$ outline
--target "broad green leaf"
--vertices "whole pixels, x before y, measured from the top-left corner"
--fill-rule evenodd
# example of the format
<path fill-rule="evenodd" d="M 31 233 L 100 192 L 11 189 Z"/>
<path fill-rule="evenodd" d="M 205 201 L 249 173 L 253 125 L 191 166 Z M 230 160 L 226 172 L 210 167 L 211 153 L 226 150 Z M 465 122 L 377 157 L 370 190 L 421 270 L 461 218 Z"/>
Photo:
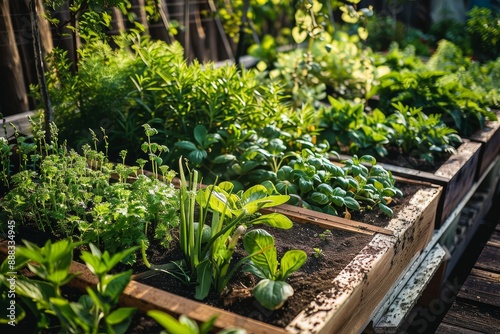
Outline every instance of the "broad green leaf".
<path fill-rule="evenodd" d="M 220 155 L 214 158 L 212 161 L 215 164 L 220 164 L 225 163 L 236 160 L 236 158 L 234 155 L 230 154 L 222 154 L 224 155 Z"/>
<path fill-rule="evenodd" d="M 267 189 L 262 185 L 255 185 L 246 190 L 243 194 L 241 198 L 241 201 L 243 205 L 267 197 Z"/>
<path fill-rule="evenodd" d="M 373 186 L 379 191 L 381 191 L 384 187 L 384 185 L 380 182 L 376 180 L 373 181 Z"/>
<path fill-rule="evenodd" d="M 216 190 L 210 191 L 214 188 L 210 186 L 205 189 L 201 191 L 205 196 L 205 203 L 209 201 L 211 209 L 220 213 L 224 212 L 228 217 L 232 217 L 232 215 L 229 201 L 223 191 L 224 190 Z"/>
<path fill-rule="evenodd" d="M 328 203 L 329 201 L 329 197 L 326 195 L 322 193 L 318 192 L 313 192 L 310 197 L 310 199 L 320 205 L 324 205 Z"/>
<path fill-rule="evenodd" d="M 300 190 L 302 193 L 306 193 L 313 189 L 313 187 L 314 185 L 312 180 L 309 180 L 301 178 L 299 180 L 299 186 Z"/>
<path fill-rule="evenodd" d="M 329 205 L 324 207 L 323 212 L 329 214 L 333 215 L 338 216 L 338 213 L 336 209 Z"/>
<path fill-rule="evenodd" d="M 285 253 L 281 259 L 280 264 L 280 276 L 279 274 L 281 280 L 286 280 L 291 274 L 300 269 L 307 259 L 307 253 L 301 250 L 290 250 Z"/>
<path fill-rule="evenodd" d="M 344 176 L 345 173 L 341 167 L 331 163 L 327 163 L 329 164 L 325 164 L 325 169 L 332 174 L 333 178 L 334 177 Z"/>
<path fill-rule="evenodd" d="M 372 156 L 368 155 L 364 155 L 359 158 L 360 163 L 361 162 L 369 163 L 372 166 L 376 164 L 376 159 Z"/>
<path fill-rule="evenodd" d="M 30 280 L 24 279 L 16 279 L 16 293 L 23 296 L 39 301 L 48 301 L 51 297 L 56 297 L 57 293 L 54 286 L 48 282 L 31 279 Z"/>
<path fill-rule="evenodd" d="M 258 229 L 247 232 L 243 238 L 243 244 L 246 251 L 250 254 L 259 253 L 251 257 L 252 261 L 267 278 L 274 278 L 277 271 L 278 262 L 277 261 L 277 253 L 274 244 L 274 238 L 266 231 L 261 229 Z"/>
<path fill-rule="evenodd" d="M 234 188 L 234 186 L 231 182 L 225 181 L 217 185 L 218 188 L 223 190 L 228 194 L 232 192 Z"/>
<path fill-rule="evenodd" d="M 212 269 L 211 264 L 209 258 L 205 259 L 196 266 L 196 272 L 197 284 L 195 294 L 195 298 L 199 300 L 203 300 L 208 296 L 212 282 Z"/>
<path fill-rule="evenodd" d="M 378 204 L 378 205 L 382 212 L 388 216 L 388 217 L 392 217 L 393 215 L 393 210 L 386 205 L 385 205 L 381 203 Z"/>
<path fill-rule="evenodd" d="M 110 313 L 106 318 L 106 323 L 113 326 L 119 324 L 123 322 L 129 318 L 136 312 L 136 308 L 130 307 L 127 308 L 123 307 L 124 308 L 119 308 Z"/>
<path fill-rule="evenodd" d="M 197 149 L 197 147 L 195 144 L 188 141 L 180 141 L 175 143 L 175 146 L 186 150 L 192 151 Z"/>
<path fill-rule="evenodd" d="M 204 125 L 199 124 L 195 127 L 194 132 L 194 137 L 198 144 L 203 145 L 204 142 L 206 137 L 207 137 L 208 132 Z"/>
<path fill-rule="evenodd" d="M 347 192 L 346 191 L 338 187 L 333 190 L 332 195 L 333 196 L 345 197 Z"/>
<path fill-rule="evenodd" d="M 292 36 L 295 42 L 295 43 L 299 44 L 303 42 L 304 42 L 307 37 L 307 31 L 303 30 L 302 31 L 299 27 L 295 26 L 292 30 Z"/>
<path fill-rule="evenodd" d="M 289 218 L 282 214 L 278 213 L 272 213 L 264 215 L 263 215 L 251 221 L 252 224 L 263 224 L 274 227 L 285 229 L 290 229 L 293 225 L 293 223 Z"/>
<path fill-rule="evenodd" d="M 396 192 L 393 189 L 389 188 L 384 188 L 382 192 L 382 196 L 391 197 L 392 197 L 396 196 Z"/>
<path fill-rule="evenodd" d="M 263 199 L 266 203 L 262 206 L 263 208 L 276 206 L 287 203 L 290 198 L 290 196 L 288 195 L 270 195 L 272 196 L 268 196 L 264 199 Z"/>
<path fill-rule="evenodd" d="M 112 275 L 108 275 L 103 278 L 102 287 L 102 295 L 108 297 L 111 301 L 117 302 L 120 296 L 130 281 L 132 272 L 132 270 L 127 270 L 129 271 L 124 271 L 117 274 Z"/>
<path fill-rule="evenodd" d="M 280 180 L 286 180 L 291 181 L 292 174 L 294 170 L 293 169 L 292 167 L 288 166 L 282 166 L 277 172 L 277 178 Z"/>
<path fill-rule="evenodd" d="M 335 206 L 343 207 L 344 205 L 344 197 L 336 196 L 331 196 L 331 198 L 330 198 L 333 204 L 337 205 Z"/>
<path fill-rule="evenodd" d="M 341 188 L 346 189 L 348 188 L 349 184 L 349 180 L 347 178 L 343 177 L 338 177 L 335 179 L 335 183 L 339 185 Z"/>
<path fill-rule="evenodd" d="M 352 210 L 360 211 L 360 205 L 357 200 L 351 197 L 345 197 L 344 199 L 344 203 L 346 207 Z"/>
<path fill-rule="evenodd" d="M 259 303 L 266 308 L 270 310 L 275 310 L 281 308 L 288 298 L 293 295 L 293 288 L 289 284 L 284 281 L 275 281 L 268 279 L 263 279 L 253 288 L 252 293 Z"/>
<path fill-rule="evenodd" d="M 205 159 L 207 156 L 207 152 L 204 150 L 195 149 L 188 154 L 188 159 L 193 163 L 197 165 L 201 164 L 204 158 Z"/>
<path fill-rule="evenodd" d="M 359 187 L 359 184 L 356 179 L 352 178 L 350 178 L 348 179 L 349 187 L 355 189 L 356 191 Z"/>
<path fill-rule="evenodd" d="M 329 184 L 323 183 L 319 185 L 318 185 L 315 190 L 318 192 L 320 192 L 328 196 L 330 196 L 333 194 L 334 190 Z"/>
<path fill-rule="evenodd" d="M 189 327 L 181 323 L 176 319 L 170 315 L 161 311 L 155 310 L 150 310 L 146 314 L 155 320 L 165 329 L 172 334 L 198 334 L 197 331 L 194 331 Z"/>

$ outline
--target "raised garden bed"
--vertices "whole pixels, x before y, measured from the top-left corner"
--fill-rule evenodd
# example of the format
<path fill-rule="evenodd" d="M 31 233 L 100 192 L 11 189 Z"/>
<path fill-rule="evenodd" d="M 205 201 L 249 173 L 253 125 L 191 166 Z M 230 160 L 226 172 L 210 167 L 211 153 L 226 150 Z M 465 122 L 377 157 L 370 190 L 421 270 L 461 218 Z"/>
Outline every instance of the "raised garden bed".
<path fill-rule="evenodd" d="M 438 185 L 442 187 L 442 193 L 439 201 L 435 223 L 435 228 L 439 228 L 446 219 L 469 190 L 476 179 L 477 170 L 480 163 L 480 157 L 482 144 L 477 142 L 465 141 L 457 150 L 457 154 L 450 156 L 435 172 L 429 172 L 413 168 L 397 166 L 386 162 L 377 162 L 385 169 L 392 172 L 393 175 L 412 180 L 416 180 Z M 349 156 L 341 156 L 342 160 Z"/>
<path fill-rule="evenodd" d="M 485 171 L 491 163 L 496 157 L 500 151 L 500 110 L 497 110 L 495 113 L 498 119 L 497 121 L 487 121 L 484 128 L 468 138 L 472 141 L 477 142 L 482 144 L 479 160 L 479 165 L 477 171 L 476 179 L 483 175 Z"/>
<path fill-rule="evenodd" d="M 307 303 L 307 307 L 283 328 L 275 326 L 211 306 L 187 299 L 135 281 L 130 283 L 121 298 L 121 304 L 138 307 L 142 312 L 153 309 L 162 310 L 174 315 L 184 314 L 198 321 L 205 321 L 212 315 L 219 314 L 215 324 L 219 329 L 234 326 L 245 328 L 253 333 L 280 333 L 290 332 L 333 333 L 351 332 L 355 329 L 362 330 L 370 320 L 373 310 L 414 257 L 424 248 L 432 235 L 438 201 L 441 189 L 434 187 L 424 187 L 411 196 L 408 202 L 387 225 L 377 231 L 371 231 L 360 223 L 355 222 L 349 223 L 364 234 L 369 234 L 366 243 L 336 275 L 331 277 L 332 287 L 322 292 L 313 300 Z M 316 212 L 294 207 L 282 206 L 275 210 L 288 210 L 290 215 L 298 218 L 293 220 L 314 223 L 329 220 L 335 221 L 335 216 L 325 217 Z M 79 288 L 95 284 L 96 280 L 84 265 L 74 262 L 72 268 L 73 272 L 83 273 L 70 283 Z M 334 224 L 346 225 L 345 220 L 340 219 Z M 2 247 L 2 257 L 6 256 L 6 248 Z M 306 276 L 314 278 L 313 273 Z"/>

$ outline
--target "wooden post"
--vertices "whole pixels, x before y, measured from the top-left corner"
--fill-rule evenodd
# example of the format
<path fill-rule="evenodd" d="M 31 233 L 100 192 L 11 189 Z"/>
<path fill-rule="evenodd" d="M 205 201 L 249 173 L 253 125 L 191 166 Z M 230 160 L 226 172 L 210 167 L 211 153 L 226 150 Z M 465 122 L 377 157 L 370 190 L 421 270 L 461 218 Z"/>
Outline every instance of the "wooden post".
<path fill-rule="evenodd" d="M 20 1 L 18 0 L 10 0 L 11 17 L 14 31 L 22 66 L 22 70 L 25 83 L 26 91 L 29 91 L 29 85 L 37 83 L 36 69 L 34 56 L 30 15 L 29 10 L 29 0 Z M 42 0 L 37 0 L 38 21 L 41 38 L 43 56 L 44 60 L 47 54 L 51 52 L 53 48 L 52 35 L 48 21 L 43 18 L 44 10 Z M 36 101 L 28 96 L 29 110 L 34 110 L 36 107 Z"/>
<path fill-rule="evenodd" d="M 0 17 L 3 17 L 0 21 L 0 76 L 3 80 L 0 80 L 0 112 L 5 116 L 20 113 L 28 110 L 28 102 L 20 57 L 18 51 L 11 18 L 9 0 L 0 0 Z"/>
<path fill-rule="evenodd" d="M 53 120 L 53 113 L 44 72 L 44 67 L 42 53 L 42 48 L 40 38 L 40 34 L 38 26 L 38 20 L 37 7 L 35 1 L 37 0 L 30 0 L 30 14 L 32 25 L 33 43 L 38 82 L 40 89 L 44 111 L 45 128 L 46 138 L 47 142 L 50 142 L 51 138 L 50 124 Z"/>
<path fill-rule="evenodd" d="M 191 7 L 190 4 L 190 0 L 185 0 L 184 13 L 184 28 L 185 26 L 184 35 L 184 44 L 185 56 L 188 61 L 191 59 L 191 54 L 190 56 L 191 51 L 190 44 L 190 11 Z"/>
<path fill-rule="evenodd" d="M 244 0 L 244 5 L 241 23 L 239 34 L 239 38 L 235 57 L 235 63 L 239 68 L 240 64 L 240 59 L 243 54 L 244 50 L 245 40 L 245 28 L 247 20 L 247 16 L 250 5 L 250 1 L 248 0 Z"/>

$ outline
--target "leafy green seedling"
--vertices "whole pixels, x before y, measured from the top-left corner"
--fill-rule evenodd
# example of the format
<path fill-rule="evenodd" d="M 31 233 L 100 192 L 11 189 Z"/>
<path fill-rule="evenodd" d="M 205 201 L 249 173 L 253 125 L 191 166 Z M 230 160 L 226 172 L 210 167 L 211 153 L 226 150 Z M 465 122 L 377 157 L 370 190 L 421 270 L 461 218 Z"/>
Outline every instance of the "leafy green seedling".
<path fill-rule="evenodd" d="M 267 231 L 260 229 L 249 231 L 243 238 L 243 244 L 246 251 L 250 254 L 257 254 L 252 256 L 250 264 L 246 266 L 246 270 L 254 274 L 262 280 L 254 287 L 252 292 L 254 296 L 262 305 L 268 309 L 273 310 L 281 308 L 288 298 L 293 295 L 293 287 L 285 281 L 295 271 L 299 270 L 306 261 L 307 257 L 306 253 L 301 250 L 289 250 L 283 255 L 278 268 L 277 251 L 274 242 L 274 238 Z"/>

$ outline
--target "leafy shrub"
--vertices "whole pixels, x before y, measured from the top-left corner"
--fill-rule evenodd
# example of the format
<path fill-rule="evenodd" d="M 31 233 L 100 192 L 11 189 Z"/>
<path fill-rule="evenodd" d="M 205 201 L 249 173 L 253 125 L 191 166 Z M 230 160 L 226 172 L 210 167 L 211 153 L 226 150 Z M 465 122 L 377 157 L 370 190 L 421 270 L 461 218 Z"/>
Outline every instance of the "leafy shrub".
<path fill-rule="evenodd" d="M 500 53 L 500 14 L 492 12 L 489 8 L 483 8 L 475 7 L 467 13 L 468 17 L 466 25 L 467 30 L 471 38 L 471 45 L 477 58 L 481 60 L 496 59 Z"/>
<path fill-rule="evenodd" d="M 455 153 L 455 149 L 462 141 L 455 130 L 446 126 L 438 114 L 425 115 L 420 108 L 405 106 L 401 103 L 393 104 L 387 116 L 378 109 L 368 112 L 363 109 L 363 105 L 341 100 L 330 98 L 330 106 L 322 108 L 320 128 L 320 139 L 326 140 L 332 148 L 341 152 L 360 155 L 373 155 L 379 158 L 387 158 L 390 152 L 418 159 L 422 159 L 432 164 L 436 161 L 442 160 Z"/>
<path fill-rule="evenodd" d="M 400 102 L 405 105 L 421 108 L 425 114 L 441 114 L 445 124 L 457 130 L 460 136 L 467 136 L 482 128 L 486 119 L 496 119 L 496 115 L 488 110 L 484 95 L 479 94 L 464 86 L 459 82 L 454 80 L 443 71 L 435 71 L 422 68 L 421 70 L 412 72 L 407 71 L 397 72 L 392 72 L 380 78 L 380 85 L 373 87 L 369 96 L 376 95 L 380 98 L 378 108 L 385 113 L 389 115 L 393 103 Z"/>
<path fill-rule="evenodd" d="M 285 107 L 282 103 L 283 96 L 279 85 L 271 81 L 264 83 L 258 72 L 251 70 L 238 70 L 233 64 L 217 67 L 213 64 L 202 64 L 196 61 L 188 65 L 183 56 L 183 48 L 177 43 L 168 46 L 163 42 L 153 42 L 134 32 L 115 40 L 120 47 L 113 51 L 108 44 L 100 42 L 89 42 L 80 50 L 81 56 L 78 73 L 72 74 L 65 54 L 57 51 L 53 54 L 50 66 L 49 88 L 55 111 L 56 121 L 61 130 L 61 137 L 68 140 L 71 146 L 78 148 L 91 141 L 91 133 L 77 129 L 90 128 L 95 131 L 104 126 L 109 136 L 111 158 L 117 158 L 121 150 L 128 149 L 128 159 L 133 161 L 139 157 L 141 144 L 146 140 L 142 127 L 146 123 L 157 128 L 154 140 L 169 148 L 160 154 L 167 164 L 172 165 L 187 147 L 174 144 L 180 141 L 188 141 L 199 147 L 199 137 L 195 130 L 202 123 L 207 133 L 216 136 L 217 140 L 213 140 L 199 150 L 209 153 L 207 159 L 213 159 L 226 151 L 235 151 L 245 139 L 248 132 L 260 128 L 263 123 L 272 123 Z M 196 165 L 201 165 L 201 159 L 192 159 Z M 194 151 L 192 145 L 189 150 Z"/>

